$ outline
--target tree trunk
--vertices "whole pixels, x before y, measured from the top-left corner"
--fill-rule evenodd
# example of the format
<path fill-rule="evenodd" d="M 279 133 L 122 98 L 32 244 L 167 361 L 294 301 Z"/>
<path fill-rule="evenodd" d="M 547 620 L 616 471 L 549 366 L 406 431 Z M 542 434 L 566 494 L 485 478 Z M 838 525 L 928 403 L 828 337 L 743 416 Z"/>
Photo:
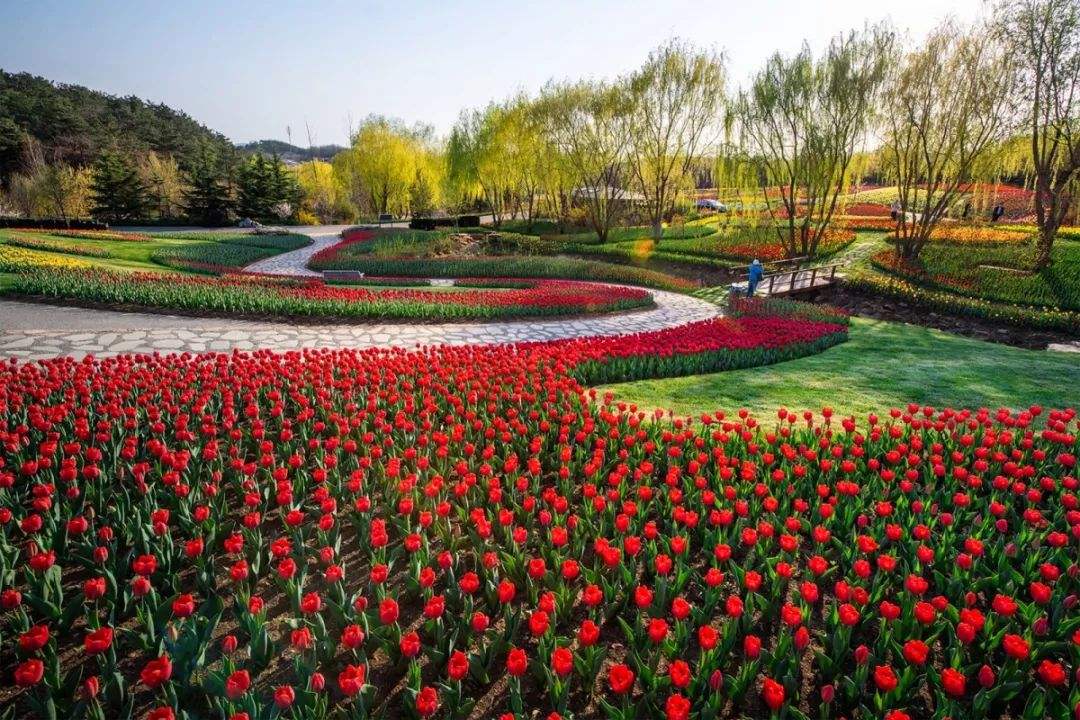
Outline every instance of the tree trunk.
<path fill-rule="evenodd" d="M 652 222 L 652 238 L 658 245 L 662 237 L 663 230 L 662 225 L 662 219 L 659 217 L 655 217 Z"/>
<path fill-rule="evenodd" d="M 1036 254 L 1034 265 L 1034 271 L 1041 271 L 1050 265 L 1051 261 L 1051 253 L 1057 230 L 1057 226 L 1051 218 L 1039 229 Z"/>

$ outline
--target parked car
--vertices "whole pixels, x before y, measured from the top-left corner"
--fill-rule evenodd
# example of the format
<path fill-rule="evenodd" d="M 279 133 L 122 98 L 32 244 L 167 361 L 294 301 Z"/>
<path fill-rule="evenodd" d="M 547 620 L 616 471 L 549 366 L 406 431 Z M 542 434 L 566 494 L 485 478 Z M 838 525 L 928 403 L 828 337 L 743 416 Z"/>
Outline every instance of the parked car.
<path fill-rule="evenodd" d="M 715 199 L 707 198 L 702 198 L 697 200 L 696 207 L 699 210 L 703 210 L 721 213 L 727 212 L 728 210 L 727 206 Z"/>

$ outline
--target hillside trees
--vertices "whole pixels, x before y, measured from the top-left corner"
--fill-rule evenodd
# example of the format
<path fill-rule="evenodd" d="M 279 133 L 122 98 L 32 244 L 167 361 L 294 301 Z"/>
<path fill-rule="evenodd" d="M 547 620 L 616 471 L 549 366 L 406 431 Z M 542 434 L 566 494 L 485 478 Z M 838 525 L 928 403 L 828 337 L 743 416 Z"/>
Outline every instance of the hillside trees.
<path fill-rule="evenodd" d="M 185 187 L 184 176 L 179 164 L 173 156 L 151 152 L 141 157 L 138 162 L 137 169 L 141 181 L 146 190 L 148 208 L 156 218 L 161 220 L 179 217 L 181 213 Z"/>
<path fill-rule="evenodd" d="M 74 167 L 89 166 L 103 153 L 108 151 L 132 157 L 150 152 L 174 156 L 182 163 L 194 162 L 202 145 L 211 145 L 218 153 L 231 149 L 230 141 L 180 111 L 132 97 L 117 97 L 78 86 L 57 83 L 26 73 L 10 73 L 0 70 L 0 176 L 8 176 L 22 169 L 22 147 L 26 136 L 32 137 L 43 146 L 46 158 Z"/>

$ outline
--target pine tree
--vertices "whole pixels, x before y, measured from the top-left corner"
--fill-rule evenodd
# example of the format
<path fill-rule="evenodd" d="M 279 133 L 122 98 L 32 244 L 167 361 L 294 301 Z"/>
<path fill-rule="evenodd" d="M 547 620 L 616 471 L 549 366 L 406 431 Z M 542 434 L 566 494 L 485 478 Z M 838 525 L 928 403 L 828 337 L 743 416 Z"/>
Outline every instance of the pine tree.
<path fill-rule="evenodd" d="M 238 175 L 238 199 L 237 210 L 240 216 L 257 220 L 267 219 L 270 215 L 270 208 L 274 201 L 271 184 L 271 170 L 263 154 L 256 154 L 241 166 Z"/>
<path fill-rule="evenodd" d="M 240 166 L 237 181 L 237 210 L 240 216 L 268 222 L 279 221 L 294 215 L 302 193 L 294 177 L 276 155 L 269 159 L 257 153 Z"/>
<path fill-rule="evenodd" d="M 270 164 L 269 188 L 273 199 L 270 209 L 276 218 L 283 219 L 295 216 L 300 206 L 302 198 L 302 191 L 294 174 L 289 171 L 275 152 Z"/>
<path fill-rule="evenodd" d="M 102 154 L 94 165 L 91 187 L 91 213 L 95 218 L 111 224 L 134 221 L 145 217 L 148 204 L 146 189 L 139 177 L 137 170 L 128 158 L 108 152 Z"/>
<path fill-rule="evenodd" d="M 228 223 L 234 205 L 230 190 L 228 174 L 217 156 L 209 152 L 204 152 L 193 165 L 188 175 L 189 189 L 185 195 L 185 209 L 190 220 L 205 226 L 220 226 Z"/>

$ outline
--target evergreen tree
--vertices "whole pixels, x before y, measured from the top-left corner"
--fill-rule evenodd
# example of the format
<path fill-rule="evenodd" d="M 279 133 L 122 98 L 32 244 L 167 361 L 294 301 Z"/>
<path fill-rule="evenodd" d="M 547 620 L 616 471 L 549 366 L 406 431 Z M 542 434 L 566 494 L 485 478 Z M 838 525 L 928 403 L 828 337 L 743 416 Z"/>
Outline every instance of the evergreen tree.
<path fill-rule="evenodd" d="M 111 224 L 133 221 L 145 217 L 148 203 L 146 189 L 139 177 L 137 170 L 127 157 L 108 152 L 102 154 L 94 165 L 91 187 L 91 213 L 95 218 Z"/>
<path fill-rule="evenodd" d="M 301 193 L 297 182 L 277 156 L 269 159 L 261 154 L 255 154 L 240 167 L 237 181 L 238 193 L 238 213 L 243 217 L 272 222 L 281 220 L 293 215 L 298 207 Z"/>
<path fill-rule="evenodd" d="M 295 216 L 300 206 L 303 194 L 295 175 L 289 171 L 276 153 L 275 153 L 270 164 L 270 174 L 269 183 L 274 201 L 270 207 L 276 218 L 283 219 Z"/>
<path fill-rule="evenodd" d="M 270 208 L 273 202 L 271 183 L 270 168 L 265 158 L 261 153 L 257 153 L 240 166 L 237 183 L 238 189 L 237 208 L 238 214 L 242 217 L 263 220 L 270 216 Z"/>
<path fill-rule="evenodd" d="M 192 221 L 205 226 L 218 226 L 228 223 L 234 204 L 230 190 L 229 177 L 227 170 L 217 155 L 210 151 L 204 151 L 194 163 L 188 174 L 189 188 L 185 195 L 185 208 L 188 216 Z"/>

